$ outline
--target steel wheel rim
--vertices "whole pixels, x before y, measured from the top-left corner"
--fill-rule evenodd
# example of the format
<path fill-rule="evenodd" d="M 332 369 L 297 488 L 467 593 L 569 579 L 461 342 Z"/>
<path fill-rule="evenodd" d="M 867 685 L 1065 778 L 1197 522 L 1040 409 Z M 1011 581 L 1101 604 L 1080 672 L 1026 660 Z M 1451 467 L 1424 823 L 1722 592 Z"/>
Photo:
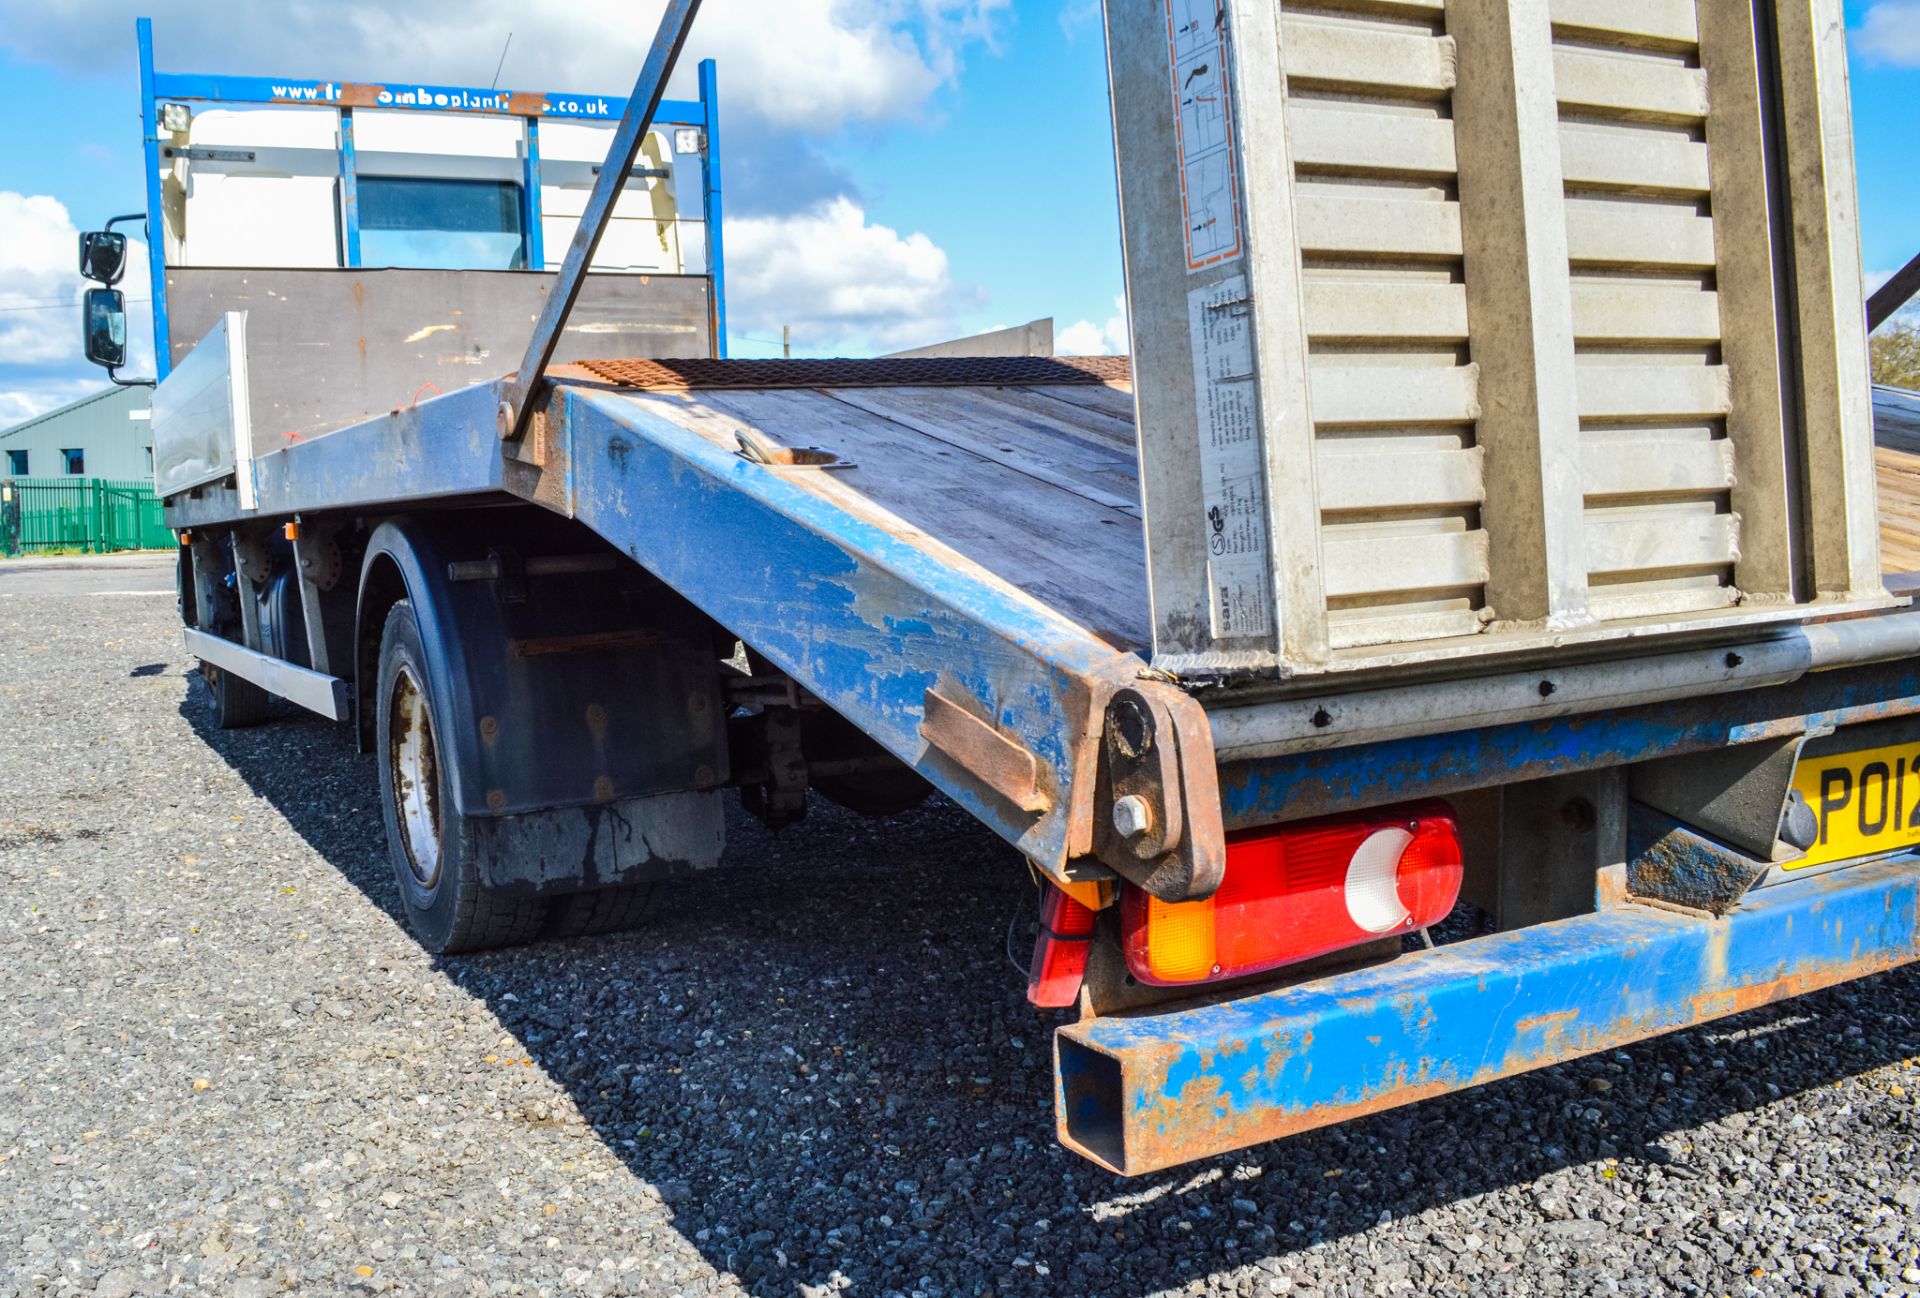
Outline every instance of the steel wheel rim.
<path fill-rule="evenodd" d="M 393 684 L 389 710 L 388 754 L 396 816 L 410 872 L 420 889 L 432 891 L 440 876 L 442 861 L 437 752 L 426 699 L 409 668 L 402 665 Z"/>

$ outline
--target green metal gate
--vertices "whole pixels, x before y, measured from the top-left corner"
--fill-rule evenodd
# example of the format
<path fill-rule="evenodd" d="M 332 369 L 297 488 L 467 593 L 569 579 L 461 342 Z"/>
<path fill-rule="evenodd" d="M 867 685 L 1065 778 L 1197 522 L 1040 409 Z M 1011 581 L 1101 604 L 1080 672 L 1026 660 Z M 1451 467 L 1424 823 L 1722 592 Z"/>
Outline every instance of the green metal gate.
<path fill-rule="evenodd" d="M 51 479 L 20 478 L 0 480 L 0 552 L 9 555 L 63 549 L 94 553 L 144 549 L 168 549 L 176 542 L 164 523 L 163 508 L 150 482 L 75 477 Z"/>

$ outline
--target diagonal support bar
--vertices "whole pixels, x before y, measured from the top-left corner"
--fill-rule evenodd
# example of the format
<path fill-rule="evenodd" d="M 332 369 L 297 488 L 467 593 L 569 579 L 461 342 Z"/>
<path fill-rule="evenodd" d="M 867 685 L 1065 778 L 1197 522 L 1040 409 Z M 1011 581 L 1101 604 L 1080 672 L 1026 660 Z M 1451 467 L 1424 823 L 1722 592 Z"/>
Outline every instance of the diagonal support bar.
<path fill-rule="evenodd" d="M 1870 331 L 1876 330 L 1920 292 L 1920 256 L 1916 256 L 1868 298 L 1868 327 Z"/>
<path fill-rule="evenodd" d="M 515 441 L 524 434 L 530 417 L 531 399 L 553 355 L 563 327 L 582 286 L 589 264 L 607 227 L 698 9 L 701 0 L 669 0 L 651 49 L 636 82 L 623 117 L 584 210 L 564 262 L 539 317 L 516 375 L 509 381 L 496 415 L 501 439 Z"/>

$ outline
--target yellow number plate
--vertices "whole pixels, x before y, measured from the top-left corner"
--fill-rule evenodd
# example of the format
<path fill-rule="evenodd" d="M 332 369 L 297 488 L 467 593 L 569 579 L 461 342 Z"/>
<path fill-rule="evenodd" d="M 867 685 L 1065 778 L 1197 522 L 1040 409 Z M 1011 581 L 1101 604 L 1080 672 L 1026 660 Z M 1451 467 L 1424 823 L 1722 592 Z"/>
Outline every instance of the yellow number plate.
<path fill-rule="evenodd" d="M 1789 870 L 1920 845 L 1920 743 L 1800 758 L 1793 784 L 1818 817 L 1821 832 L 1805 857 L 1782 868 Z"/>

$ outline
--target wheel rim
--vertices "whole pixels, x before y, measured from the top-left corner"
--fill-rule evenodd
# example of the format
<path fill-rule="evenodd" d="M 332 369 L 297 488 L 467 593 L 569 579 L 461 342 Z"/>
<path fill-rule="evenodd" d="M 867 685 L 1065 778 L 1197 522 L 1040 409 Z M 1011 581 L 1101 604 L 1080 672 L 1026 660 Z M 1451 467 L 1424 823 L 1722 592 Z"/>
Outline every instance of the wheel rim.
<path fill-rule="evenodd" d="M 389 711 L 390 723 L 387 743 L 392 787 L 400 833 L 413 879 L 422 890 L 431 891 L 438 882 L 442 860 L 436 748 L 426 699 L 410 670 L 402 665 L 393 684 Z"/>

